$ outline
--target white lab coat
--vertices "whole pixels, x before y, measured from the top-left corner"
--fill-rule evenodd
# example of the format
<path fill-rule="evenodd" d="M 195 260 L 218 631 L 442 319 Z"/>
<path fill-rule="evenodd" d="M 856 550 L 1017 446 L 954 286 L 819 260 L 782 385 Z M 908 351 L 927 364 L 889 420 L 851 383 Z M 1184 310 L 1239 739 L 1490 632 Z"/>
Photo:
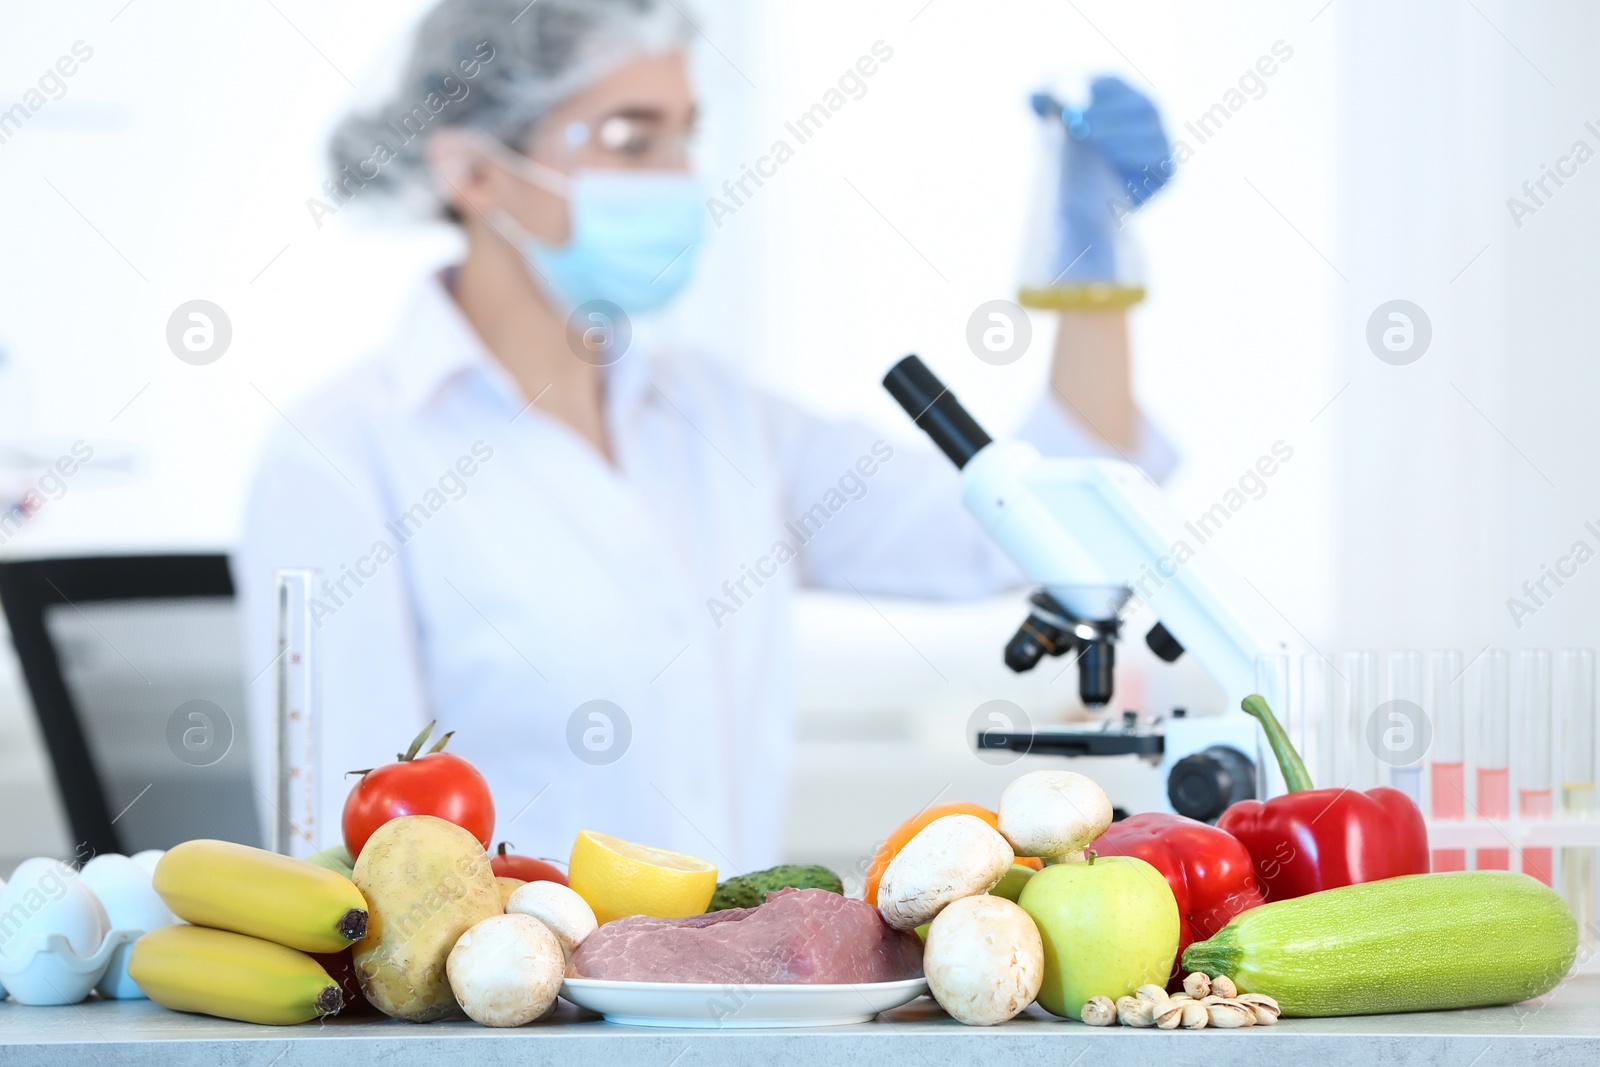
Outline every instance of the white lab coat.
<path fill-rule="evenodd" d="M 482 345 L 436 278 L 421 286 L 394 338 L 371 359 L 296 410 L 271 438 L 254 485 L 235 569 L 252 671 L 274 658 L 271 592 L 274 567 L 317 566 L 326 581 L 317 605 L 322 702 L 319 848 L 337 842 L 348 771 L 390 762 L 429 718 L 456 733 L 448 748 L 470 759 L 489 780 L 497 808 L 496 836 L 526 853 L 563 858 L 580 828 L 703 855 L 727 872 L 777 863 L 785 824 L 796 711 L 790 604 L 799 586 L 941 598 L 975 597 L 1022 581 L 959 504 L 956 470 L 931 448 L 904 448 L 864 425 L 814 417 L 753 387 L 716 361 L 654 359 L 634 350 L 606 371 L 605 414 L 616 466 L 526 399 Z M 1043 399 L 1021 433 L 1049 454 L 1101 454 L 1102 447 Z M 251 684 L 250 739 L 260 795 L 270 798 L 273 675 L 267 669 Z M 1158 477 L 1173 465 L 1172 451 L 1147 427 L 1136 459 Z"/>

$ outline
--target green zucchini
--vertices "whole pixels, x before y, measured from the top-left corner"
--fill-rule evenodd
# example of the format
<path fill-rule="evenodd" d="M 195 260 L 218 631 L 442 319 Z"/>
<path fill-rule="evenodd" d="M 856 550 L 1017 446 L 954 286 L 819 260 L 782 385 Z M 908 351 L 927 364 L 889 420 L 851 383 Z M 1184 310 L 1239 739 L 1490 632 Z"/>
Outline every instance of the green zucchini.
<path fill-rule="evenodd" d="M 1577 927 L 1572 913 L 1556 892 L 1527 875 L 1499 870 L 1411 875 L 1338 888 L 1263 905 L 1239 914 L 1211 939 L 1189 945 L 1182 957 L 1184 970 L 1229 975 L 1240 991 L 1274 996 L 1286 1016 L 1328 1016 L 1453 1009 L 1520 1002 L 1549 992 L 1566 976 L 1576 957 Z"/>

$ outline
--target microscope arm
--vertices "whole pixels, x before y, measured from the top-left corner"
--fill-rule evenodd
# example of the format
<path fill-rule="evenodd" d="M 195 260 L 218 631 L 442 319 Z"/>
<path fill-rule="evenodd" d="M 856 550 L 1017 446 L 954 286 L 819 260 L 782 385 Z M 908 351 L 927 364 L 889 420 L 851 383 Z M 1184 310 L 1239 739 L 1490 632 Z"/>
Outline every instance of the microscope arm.
<path fill-rule="evenodd" d="M 1030 580 L 1039 585 L 1084 629 L 1115 635 L 1120 615 L 1132 595 L 1151 606 L 1169 638 L 1151 637 L 1152 648 L 1169 660 L 1186 649 L 1220 686 L 1229 710 L 1255 689 L 1255 659 L 1279 646 L 1271 638 L 1277 629 L 1258 607 L 1260 595 L 1204 550 L 1207 531 L 1183 520 L 1162 492 L 1131 464 L 1107 460 L 1044 459 L 1025 442 L 993 442 L 919 358 L 908 355 L 885 376 L 885 387 L 961 470 L 963 503 Z"/>

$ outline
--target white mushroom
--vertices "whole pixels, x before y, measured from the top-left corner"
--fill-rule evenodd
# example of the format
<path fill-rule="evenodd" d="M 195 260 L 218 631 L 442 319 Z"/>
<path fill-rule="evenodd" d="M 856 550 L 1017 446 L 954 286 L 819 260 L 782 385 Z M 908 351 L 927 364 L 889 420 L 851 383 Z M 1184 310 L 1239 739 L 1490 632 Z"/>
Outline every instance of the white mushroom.
<path fill-rule="evenodd" d="M 506 913 L 528 915 L 542 922 L 558 939 L 565 959 L 570 960 L 573 953 L 586 937 L 597 929 L 597 920 L 591 907 L 578 893 L 558 883 L 549 881 L 532 881 L 517 887 L 511 894 L 506 905 Z"/>
<path fill-rule="evenodd" d="M 448 955 L 446 969 L 451 990 L 467 1015 L 480 1024 L 498 1027 L 517 1027 L 540 1017 L 548 1011 L 557 997 L 565 971 L 565 958 L 557 938 L 543 923 L 529 915 L 507 914 L 484 918 L 461 935 Z"/>
<path fill-rule="evenodd" d="M 1047 861 L 1073 858 L 1107 829 L 1112 822 L 1112 805 L 1105 791 L 1089 777 L 1070 771 L 1034 771 L 1015 779 L 1002 793 L 999 808 L 999 829 L 1018 855 L 1041 857 Z"/>
<path fill-rule="evenodd" d="M 879 887 L 878 907 L 887 924 L 898 930 L 911 930 L 932 920 L 945 906 L 958 899 L 986 893 L 1008 872 L 1014 859 L 1011 847 L 991 825 L 973 815 L 960 814 L 941 817 L 928 824 L 902 848 L 886 868 Z"/>
<path fill-rule="evenodd" d="M 1002 897 L 975 895 L 956 900 L 940 911 L 927 932 L 923 966 L 933 997 L 954 1018 L 967 1025 L 993 1025 L 1012 1019 L 1036 999 L 1045 972 L 1042 939 L 1032 918 L 1018 905 Z"/>

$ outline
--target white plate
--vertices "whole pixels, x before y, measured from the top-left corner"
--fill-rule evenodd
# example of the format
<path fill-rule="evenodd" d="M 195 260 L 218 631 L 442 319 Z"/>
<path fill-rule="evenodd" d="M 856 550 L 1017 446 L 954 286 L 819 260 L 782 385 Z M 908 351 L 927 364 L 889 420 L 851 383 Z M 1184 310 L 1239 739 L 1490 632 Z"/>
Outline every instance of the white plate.
<path fill-rule="evenodd" d="M 762 1028 L 831 1026 L 871 1021 L 878 1013 L 903 1005 L 928 991 L 927 981 L 921 978 L 884 983 L 838 984 L 731 985 L 624 981 L 570 978 L 565 980 L 560 995 L 579 1006 L 603 1014 L 608 1021 L 628 1025 L 698 1028 Z"/>

